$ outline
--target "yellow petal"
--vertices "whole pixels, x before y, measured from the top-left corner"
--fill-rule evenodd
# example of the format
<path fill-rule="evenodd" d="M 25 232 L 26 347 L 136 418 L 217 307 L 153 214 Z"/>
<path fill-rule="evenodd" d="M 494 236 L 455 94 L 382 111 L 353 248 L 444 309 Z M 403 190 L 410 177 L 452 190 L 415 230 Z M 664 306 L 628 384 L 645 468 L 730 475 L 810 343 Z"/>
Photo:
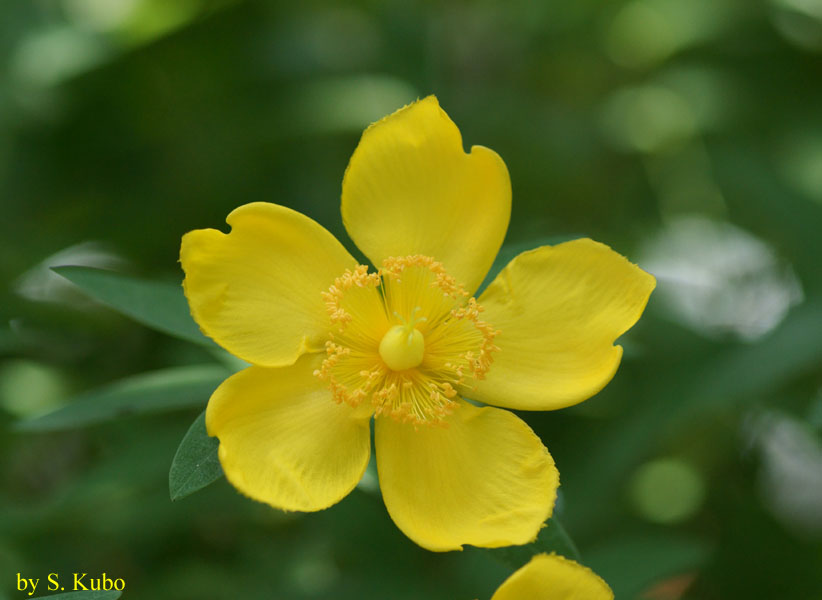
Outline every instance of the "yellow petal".
<path fill-rule="evenodd" d="M 614 341 L 639 320 L 655 283 L 654 278 L 606 246 L 588 239 L 580 239 L 523 253 L 508 264 L 482 295 L 479 301 L 484 308 L 483 319 L 502 331 L 494 340 L 500 350 L 494 354 L 494 361 L 484 379 L 472 390 L 464 390 L 465 395 L 489 404 L 524 410 L 551 410 L 575 404 L 588 398 L 603 388 L 615 374 L 622 355 L 622 346 L 614 346 Z"/>
<path fill-rule="evenodd" d="M 278 368 L 250 367 L 230 377 L 212 395 L 207 408 L 206 423 L 209 434 L 219 438 L 219 458 L 228 480 L 245 495 L 283 510 L 314 511 L 333 505 L 347 495 L 362 477 L 370 456 L 369 415 L 355 412 L 350 406 L 334 403 L 329 390 L 311 374 L 321 361 L 321 355 L 304 355 L 294 365 Z"/>
<path fill-rule="evenodd" d="M 205 333 L 230 352 L 251 363 L 263 366 L 281 366 L 293 363 L 303 352 L 322 351 L 330 325 L 330 321 L 321 295 L 346 268 L 352 268 L 357 264 L 334 236 L 310 218 L 288 208 L 273 204 L 259 202 L 241 206 L 228 215 L 227 222 L 233 229 L 229 234 L 210 229 L 192 231 L 183 237 L 180 257 L 185 274 L 184 287 L 194 319 Z"/>
<path fill-rule="evenodd" d="M 487 407 L 479 408 L 462 401 L 454 413 L 445 419 L 445 427 L 431 426 L 416 427 L 387 418 L 377 418 L 375 426 L 375 439 L 380 485 L 386 506 L 393 520 L 406 535 L 421 546 L 433 551 L 461 550 L 462 543 L 485 547 L 497 547 L 527 543 L 535 539 L 542 524 L 551 515 L 560 479 L 552 458 L 537 436 L 523 421 L 508 411 Z"/>
<path fill-rule="evenodd" d="M 403 108 L 369 127 L 365 132 L 349 163 L 343 182 L 342 201 L 342 218 L 350 237 L 377 267 L 388 257 L 420 254 L 430 256 L 443 263 L 447 271 L 470 292 L 475 291 L 490 267 L 504 238 L 510 216 L 511 188 L 506 165 L 496 153 L 482 146 L 473 146 L 470 154 L 465 154 L 459 130 L 442 109 L 433 95 Z"/>
<path fill-rule="evenodd" d="M 573 561 L 557 555 L 540 554 L 533 557 L 530 562 L 511 575 L 498 589 L 491 600 L 613 600 L 614 594 L 606 583 L 591 570 Z"/>

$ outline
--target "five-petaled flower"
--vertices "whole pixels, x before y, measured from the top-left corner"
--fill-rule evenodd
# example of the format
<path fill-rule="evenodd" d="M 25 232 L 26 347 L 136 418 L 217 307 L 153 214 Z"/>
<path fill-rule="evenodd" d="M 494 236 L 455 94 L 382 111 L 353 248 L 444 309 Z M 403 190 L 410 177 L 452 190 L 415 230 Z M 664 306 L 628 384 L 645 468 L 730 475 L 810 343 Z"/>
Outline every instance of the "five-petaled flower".
<path fill-rule="evenodd" d="M 576 562 L 555 554 L 537 554 L 530 561 L 510 576 L 496 591 L 490 600 L 613 600 L 614 594 L 608 585 L 592 571 Z"/>
<path fill-rule="evenodd" d="M 185 291 L 195 321 L 217 344 L 253 365 L 227 379 L 211 396 L 205 417 L 209 434 L 219 437 L 219 457 L 228 480 L 245 495 L 288 511 L 317 511 L 344 498 L 361 479 L 370 457 L 370 417 L 375 417 L 375 441 L 380 487 L 389 514 L 403 532 L 422 547 L 438 551 L 458 549 L 464 544 L 489 547 L 528 543 L 551 514 L 559 481 L 553 460 L 535 433 L 511 411 L 468 403 L 465 397 L 490 405 L 523 410 L 551 410 L 575 404 L 598 392 L 614 376 L 623 350 L 613 342 L 639 319 L 655 283 L 652 277 L 605 246 L 585 238 L 523 253 L 506 266 L 478 299 L 473 298 L 503 241 L 510 215 L 511 191 L 507 167 L 496 153 L 479 145 L 464 153 L 460 132 L 432 96 L 407 106 L 366 129 L 343 179 L 341 211 L 348 234 L 378 270 L 360 265 L 329 232 L 305 215 L 275 204 L 253 203 L 237 208 L 228 217 L 229 235 L 209 228 L 184 235 L 181 251 Z"/>

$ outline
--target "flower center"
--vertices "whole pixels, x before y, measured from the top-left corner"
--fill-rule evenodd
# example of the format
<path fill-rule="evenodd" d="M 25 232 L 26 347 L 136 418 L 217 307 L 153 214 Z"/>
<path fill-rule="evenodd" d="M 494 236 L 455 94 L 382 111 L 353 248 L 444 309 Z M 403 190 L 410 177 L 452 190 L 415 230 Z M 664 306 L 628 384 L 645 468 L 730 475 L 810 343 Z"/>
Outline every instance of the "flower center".
<path fill-rule="evenodd" d="M 368 401 L 376 414 L 415 424 L 437 424 L 458 407 L 457 396 L 460 391 L 469 390 L 475 380 L 482 379 L 492 362 L 492 352 L 499 350 L 492 342 L 499 332 L 479 318 L 482 309 L 444 269 L 442 264 L 429 257 L 415 255 L 385 259 L 378 273 L 369 273 L 366 266 L 360 265 L 343 273 L 323 295 L 331 322 L 338 326 L 330 334 L 326 345 L 327 357 L 314 375 L 327 383 L 336 401 L 356 406 Z"/>
<path fill-rule="evenodd" d="M 418 322 L 424 322 L 428 319 L 424 317 L 417 317 L 421 307 L 415 307 L 409 320 L 403 319 L 396 311 L 394 315 L 401 320 L 402 324 L 391 327 L 383 337 L 379 345 L 379 353 L 382 359 L 389 368 L 395 371 L 405 370 L 419 366 L 423 360 L 425 348 L 424 335 L 414 326 Z"/>

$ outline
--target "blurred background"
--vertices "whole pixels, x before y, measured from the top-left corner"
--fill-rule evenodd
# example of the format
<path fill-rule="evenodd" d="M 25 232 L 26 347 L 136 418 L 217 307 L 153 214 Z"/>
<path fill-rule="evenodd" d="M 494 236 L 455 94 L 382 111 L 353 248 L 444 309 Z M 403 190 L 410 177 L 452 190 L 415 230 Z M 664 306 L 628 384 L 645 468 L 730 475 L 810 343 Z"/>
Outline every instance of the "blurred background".
<path fill-rule="evenodd" d="M 48 267 L 67 264 L 103 267 L 177 285 L 183 276 L 177 263 L 180 236 L 193 228 L 222 227 L 228 211 L 250 201 L 273 201 L 307 213 L 349 244 L 339 216 L 340 185 L 346 164 L 366 124 L 432 92 L 461 129 L 466 146 L 482 144 L 499 152 L 510 170 L 514 195 L 512 223 L 496 269 L 523 249 L 587 235 L 608 244 L 656 276 L 659 285 L 641 322 L 624 337 L 625 360 L 610 386 L 586 403 L 556 413 L 521 413 L 551 450 L 563 477 L 557 514 L 588 564 L 611 584 L 618 599 L 822 599 L 822 13 L 822 0 L 641 0 L 550 2 L 307 1 L 177 0 L 37 0 L 0 3 L 0 331 L 0 599 L 23 597 L 13 578 L 79 571 L 124 578 L 127 599 L 488 598 L 513 568 L 492 552 L 468 548 L 463 553 L 433 554 L 419 549 L 392 526 L 371 478 L 341 503 L 316 515 L 283 514 L 241 497 L 224 480 L 175 503 L 168 498 L 168 469 L 178 444 L 208 398 L 207 388 L 186 406 L 38 432 L 17 432 L 14 424 L 71 404 L 88 391 L 147 371 L 216 363 L 212 353 L 137 324 L 85 296 Z"/>

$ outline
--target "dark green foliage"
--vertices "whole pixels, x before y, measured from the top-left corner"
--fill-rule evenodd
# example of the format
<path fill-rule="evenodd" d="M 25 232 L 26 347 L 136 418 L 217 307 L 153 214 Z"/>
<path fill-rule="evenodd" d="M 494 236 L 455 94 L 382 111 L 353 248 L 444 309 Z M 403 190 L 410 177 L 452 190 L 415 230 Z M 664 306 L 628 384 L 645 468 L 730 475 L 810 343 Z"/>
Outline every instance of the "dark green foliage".
<path fill-rule="evenodd" d="M 195 492 L 212 483 L 224 475 L 217 454 L 218 444 L 217 439 L 208 436 L 205 425 L 205 411 L 193 423 L 183 438 L 171 464 L 169 475 L 169 493 L 172 500 L 178 500 Z"/>
<path fill-rule="evenodd" d="M 226 368 L 215 364 L 172 368 L 131 377 L 101 389 L 89 392 L 69 400 L 63 408 L 37 418 L 18 422 L 15 428 L 21 431 L 50 431 L 84 426 L 123 417 L 203 406 L 213 391 L 230 373 Z"/>
<path fill-rule="evenodd" d="M 90 296 L 143 324 L 173 336 L 200 344 L 211 345 L 211 341 L 204 337 L 190 315 L 188 305 L 180 286 L 140 280 L 115 272 L 92 268 L 75 266 L 59 266 L 52 269 L 78 286 Z"/>

